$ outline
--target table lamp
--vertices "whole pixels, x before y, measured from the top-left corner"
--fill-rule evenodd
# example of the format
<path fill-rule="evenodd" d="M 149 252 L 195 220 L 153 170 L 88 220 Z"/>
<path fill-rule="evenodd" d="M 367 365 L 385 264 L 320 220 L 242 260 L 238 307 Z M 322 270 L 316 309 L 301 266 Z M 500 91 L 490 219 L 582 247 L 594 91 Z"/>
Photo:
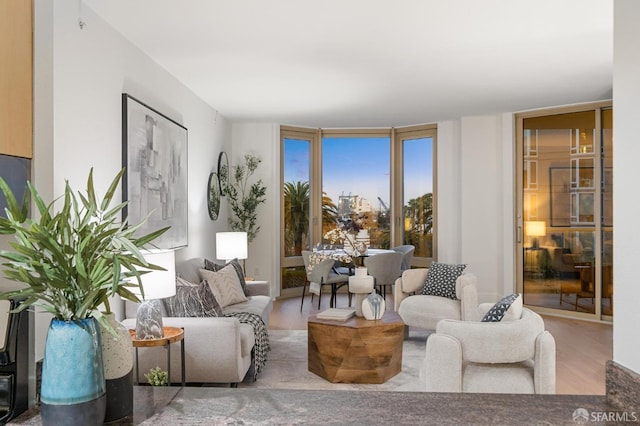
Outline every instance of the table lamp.
<path fill-rule="evenodd" d="M 248 258 L 248 241 L 246 232 L 218 232 L 216 235 L 216 258 L 228 262 L 234 259 L 244 259 Z M 243 271 L 246 277 L 246 271 L 244 271 L 244 261 L 243 263 Z"/>
<path fill-rule="evenodd" d="M 532 237 L 532 248 L 537 250 L 539 248 L 539 244 L 538 237 L 545 236 L 546 234 L 546 225 L 545 221 L 526 221 L 525 224 L 525 235 L 531 237 Z"/>
<path fill-rule="evenodd" d="M 136 326 L 136 339 L 141 340 L 163 338 L 163 333 L 162 312 L 159 299 L 170 297 L 176 295 L 175 255 L 173 250 L 151 250 L 142 252 L 146 262 L 150 264 L 159 266 L 165 269 L 164 271 L 153 270 L 140 276 L 141 282 L 144 292 L 144 298 L 142 295 L 139 288 L 132 289 L 132 292 L 142 300 L 137 311 Z"/>

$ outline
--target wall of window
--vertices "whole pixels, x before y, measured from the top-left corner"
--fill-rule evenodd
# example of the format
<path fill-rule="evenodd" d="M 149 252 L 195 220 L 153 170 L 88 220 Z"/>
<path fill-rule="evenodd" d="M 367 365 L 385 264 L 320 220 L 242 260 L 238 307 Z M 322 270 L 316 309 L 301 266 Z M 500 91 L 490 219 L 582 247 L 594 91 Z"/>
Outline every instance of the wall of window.
<path fill-rule="evenodd" d="M 436 126 L 425 126 L 397 129 L 326 130 L 297 128 L 282 126 L 281 131 L 281 178 L 282 190 L 281 205 L 283 234 L 281 238 L 282 295 L 295 291 L 304 284 L 304 270 L 301 251 L 331 244 L 325 236 L 331 229 L 340 228 L 354 235 L 361 230 L 368 231 L 371 248 L 388 248 L 405 244 L 415 245 L 414 266 L 427 266 L 435 254 L 435 204 L 434 206 Z"/>

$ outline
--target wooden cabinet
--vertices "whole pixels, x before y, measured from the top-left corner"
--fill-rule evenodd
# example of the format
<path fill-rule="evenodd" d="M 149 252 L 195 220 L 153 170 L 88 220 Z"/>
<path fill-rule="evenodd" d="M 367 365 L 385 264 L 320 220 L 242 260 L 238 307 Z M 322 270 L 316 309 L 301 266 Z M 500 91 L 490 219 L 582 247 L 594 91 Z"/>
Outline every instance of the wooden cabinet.
<path fill-rule="evenodd" d="M 0 5 L 0 154 L 4 154 L 32 159 L 33 109 L 33 6 L 30 0 L 1 0 Z"/>

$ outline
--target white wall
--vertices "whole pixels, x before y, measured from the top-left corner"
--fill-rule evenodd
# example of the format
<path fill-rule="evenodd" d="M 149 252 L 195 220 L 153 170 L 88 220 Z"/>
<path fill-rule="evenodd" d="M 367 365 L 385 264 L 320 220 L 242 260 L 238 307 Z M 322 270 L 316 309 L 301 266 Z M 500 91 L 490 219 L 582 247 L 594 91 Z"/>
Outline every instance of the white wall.
<path fill-rule="evenodd" d="M 267 189 L 265 203 L 258 206 L 258 224 L 261 228 L 254 241 L 249 244 L 249 257 L 245 262 L 247 275 L 257 280 L 269 280 L 272 298 L 278 296 L 280 292 L 280 273 L 279 269 L 280 237 L 280 225 L 279 221 L 280 213 L 280 161 L 279 126 L 272 123 L 246 123 L 232 125 L 232 147 L 228 154 L 230 165 L 236 165 L 244 162 L 244 154 L 252 154 L 258 156 L 262 161 L 253 177 L 255 181 L 262 179 Z M 228 209 L 229 205 L 223 196 L 221 209 Z"/>
<path fill-rule="evenodd" d="M 189 246 L 177 252 L 177 259 L 199 256 L 215 258 L 215 232 L 226 228 L 226 211 L 216 223 L 209 219 L 206 207 L 206 189 L 209 173 L 217 167 L 217 154 L 231 143 L 231 125 L 181 83 L 99 18 L 88 8 L 83 8 L 83 16 L 86 26 L 82 31 L 78 25 L 78 4 L 76 0 L 37 0 L 35 50 L 36 61 L 35 150 L 34 179 L 36 186 L 57 197 L 63 192 L 65 178 L 74 188 L 83 189 L 90 168 L 94 166 L 94 178 L 98 193 L 103 193 L 121 166 L 121 93 L 127 92 L 188 128 Z M 39 318 L 36 324 L 36 359 L 42 357 L 44 339 L 49 319 Z"/>
<path fill-rule="evenodd" d="M 444 262 L 459 262 L 468 264 L 467 269 L 478 277 L 480 301 L 494 301 L 506 294 L 516 290 L 513 269 L 513 205 L 514 201 L 513 168 L 513 116 L 509 114 L 471 117 L 464 117 L 459 120 L 438 123 L 437 170 L 437 193 L 438 247 L 437 260 Z"/>
<path fill-rule="evenodd" d="M 638 286 L 638 242 L 640 238 L 640 228 L 637 222 L 637 214 L 640 210 L 640 199 L 637 195 L 637 183 L 640 179 L 640 169 L 637 162 L 640 157 L 640 144 L 638 144 L 638 111 L 640 111 L 640 51 L 637 44 L 640 39 L 640 3 L 635 0 L 616 0 L 614 4 L 614 64 L 613 87 L 614 125 L 614 165 L 615 175 L 614 198 L 614 273 L 615 281 L 614 304 L 615 308 L 614 325 L 614 361 L 640 373 L 640 339 L 638 339 L 638 324 L 640 324 L 640 300 Z"/>
<path fill-rule="evenodd" d="M 461 144 L 460 135 L 460 121 L 438 122 L 436 152 L 437 165 L 436 170 L 437 175 L 436 182 L 436 224 L 437 234 L 436 257 L 439 261 L 447 263 L 462 263 L 462 258 L 462 237 L 460 228 L 462 213 L 459 207 L 461 202 L 461 187 L 462 183 L 460 179 Z"/>

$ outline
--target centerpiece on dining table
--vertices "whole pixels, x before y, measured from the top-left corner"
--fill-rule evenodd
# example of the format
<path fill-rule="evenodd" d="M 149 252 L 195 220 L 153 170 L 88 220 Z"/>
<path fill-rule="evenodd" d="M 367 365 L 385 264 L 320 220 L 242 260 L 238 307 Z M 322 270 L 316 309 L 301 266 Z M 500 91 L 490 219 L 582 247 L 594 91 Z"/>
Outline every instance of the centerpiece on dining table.
<path fill-rule="evenodd" d="M 344 252 L 351 256 L 357 257 L 359 256 L 366 255 L 368 248 L 369 236 L 367 230 L 359 229 L 357 234 L 351 234 L 341 228 L 337 227 L 325 233 L 324 238 L 332 244 L 342 244 Z"/>
<path fill-rule="evenodd" d="M 370 242 L 369 234 L 367 230 L 363 229 L 359 223 L 360 219 L 357 221 L 351 220 L 341 223 L 337 226 L 324 234 L 323 238 L 326 243 L 322 244 L 318 244 L 313 248 L 313 252 L 310 257 L 309 272 L 316 265 L 329 258 L 333 259 L 345 265 L 354 265 L 354 258 L 366 255 Z M 343 246 L 340 249 L 335 247 L 339 245 Z"/>

